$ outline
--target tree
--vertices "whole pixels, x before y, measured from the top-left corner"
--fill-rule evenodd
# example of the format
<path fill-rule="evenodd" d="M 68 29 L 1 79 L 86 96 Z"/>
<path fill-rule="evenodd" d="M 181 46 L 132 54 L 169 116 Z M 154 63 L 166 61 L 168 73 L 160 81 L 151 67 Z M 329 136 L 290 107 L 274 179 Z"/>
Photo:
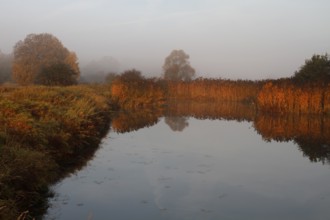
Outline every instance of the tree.
<path fill-rule="evenodd" d="M 195 69 L 191 67 L 189 61 L 188 62 L 189 56 L 190 55 L 186 54 L 183 50 L 173 50 L 170 55 L 166 57 L 165 62 L 163 66 L 164 75 L 164 79 L 168 80 L 172 80 L 179 81 L 179 80 L 188 81 L 192 79 L 194 77 L 195 73 Z"/>
<path fill-rule="evenodd" d="M 26 37 L 24 41 L 20 41 L 15 45 L 14 49 L 13 74 L 13 79 L 18 83 L 22 85 L 27 85 L 35 83 L 37 77 L 43 79 L 47 78 L 47 74 L 45 70 L 49 70 L 54 71 L 57 69 L 63 70 L 63 64 L 67 64 L 71 70 L 63 72 L 71 72 L 67 77 L 69 82 L 73 77 L 76 82 L 80 74 L 76 53 L 70 51 L 66 48 L 65 48 L 59 40 L 51 34 L 44 33 L 42 34 L 31 34 Z M 54 68 L 57 65 L 62 68 Z M 56 73 L 52 72 L 49 76 Z M 45 74 L 45 76 L 41 76 L 41 74 Z M 50 80 L 45 80 L 48 82 Z"/>
<path fill-rule="evenodd" d="M 127 70 L 120 74 L 120 79 L 124 81 L 139 81 L 141 80 L 145 78 L 143 77 L 141 72 L 140 71 L 135 69 L 130 69 L 132 70 Z"/>
<path fill-rule="evenodd" d="M 11 76 L 12 62 L 13 58 L 12 55 L 5 54 L 0 51 L 0 84 L 6 82 L 10 81 L 11 80 Z"/>
<path fill-rule="evenodd" d="M 321 80 L 326 81 L 330 80 L 330 62 L 328 54 L 324 54 L 326 55 L 313 55 L 311 59 L 305 61 L 305 64 L 301 67 L 299 71 L 296 71 L 293 77 L 295 79 L 301 81 L 314 81 Z"/>
<path fill-rule="evenodd" d="M 36 77 L 35 79 L 35 83 L 38 84 L 52 86 L 65 86 L 70 85 L 77 84 L 77 82 L 75 72 L 69 64 L 63 62 L 63 63 L 54 64 L 43 68 Z"/>

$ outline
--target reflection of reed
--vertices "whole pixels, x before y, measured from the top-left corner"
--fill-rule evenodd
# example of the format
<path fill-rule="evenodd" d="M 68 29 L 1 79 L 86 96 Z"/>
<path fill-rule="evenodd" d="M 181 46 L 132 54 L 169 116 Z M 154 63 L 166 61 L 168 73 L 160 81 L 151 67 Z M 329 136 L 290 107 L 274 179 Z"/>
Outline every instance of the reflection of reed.
<path fill-rule="evenodd" d="M 262 135 L 264 139 L 269 140 L 273 140 L 282 141 L 291 140 L 297 137 L 309 137 L 309 139 L 321 140 L 330 139 L 330 117 L 315 117 L 317 116 L 311 117 L 295 115 L 274 116 L 266 115 L 259 115 L 254 122 L 254 126 L 258 132 Z"/>
<path fill-rule="evenodd" d="M 310 160 L 315 162 L 318 161 L 330 161 L 330 118 L 326 117 L 316 116 L 310 117 L 298 115 L 287 115 L 277 116 L 263 115 L 259 115 L 254 122 L 254 126 L 258 133 L 261 134 L 264 139 L 269 141 L 273 140 L 280 141 L 287 141 L 292 140 L 299 145 L 300 150 L 302 151 L 304 155 L 309 157 Z"/>
<path fill-rule="evenodd" d="M 188 120 L 190 116 L 199 119 L 220 119 L 242 121 L 253 121 L 255 130 L 266 140 L 269 141 L 273 140 L 278 141 L 293 141 L 298 144 L 300 150 L 312 161 L 330 162 L 330 117 L 298 115 L 297 114 L 277 115 L 267 115 L 260 113 L 257 114 L 253 105 L 248 105 L 236 102 L 228 102 L 212 103 L 206 102 L 202 103 L 194 102 L 180 102 L 176 103 L 168 103 L 166 110 L 158 109 L 147 110 L 145 109 L 132 110 L 130 113 L 126 112 L 121 112 L 113 119 L 112 124 L 113 129 L 118 132 L 128 132 L 156 124 L 161 116 L 165 116 L 165 121 L 173 131 L 181 131 L 189 125 Z"/>
<path fill-rule="evenodd" d="M 112 127 L 114 131 L 121 133 L 129 132 L 132 131 L 137 130 L 144 127 L 148 127 L 153 125 L 157 123 L 159 119 L 162 115 L 162 109 L 146 109 L 142 108 L 140 109 L 135 109 L 129 112 L 119 112 L 117 116 L 113 118 L 112 123 Z"/>
<path fill-rule="evenodd" d="M 253 105 L 249 105 L 236 102 L 202 102 L 204 103 L 196 102 L 178 102 L 176 103 L 170 103 L 166 109 L 165 116 L 171 116 L 188 117 L 190 116 L 199 119 L 217 119 L 236 120 L 241 121 L 243 120 L 252 121 L 255 115 L 255 110 Z"/>

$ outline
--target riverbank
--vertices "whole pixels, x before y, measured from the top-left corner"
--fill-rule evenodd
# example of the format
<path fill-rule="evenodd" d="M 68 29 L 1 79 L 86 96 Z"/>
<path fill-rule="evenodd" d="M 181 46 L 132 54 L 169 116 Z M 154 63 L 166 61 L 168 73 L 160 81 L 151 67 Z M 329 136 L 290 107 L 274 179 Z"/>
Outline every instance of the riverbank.
<path fill-rule="evenodd" d="M 51 193 L 48 186 L 86 163 L 91 152 L 96 150 L 103 136 L 107 133 L 110 123 L 111 113 L 114 108 L 111 104 L 109 89 L 105 86 L 48 87 L 35 86 L 23 87 L 0 88 L 0 208 L 0 219 L 16 219 L 22 212 L 29 211 L 28 216 L 38 218 L 43 214 L 47 207 L 47 194 Z"/>
<path fill-rule="evenodd" d="M 40 86 L 18 87 L 0 87 L 0 219 L 15 219 L 22 213 L 28 210 L 31 216 L 36 217 L 43 215 L 47 207 L 47 197 L 49 193 L 49 186 L 73 171 L 85 165 L 97 149 L 102 138 L 108 131 L 113 112 L 119 108 L 126 112 L 127 120 L 120 119 L 114 119 L 113 124 L 117 131 L 125 131 L 138 128 L 145 124 L 143 119 L 148 118 L 151 124 L 156 123 L 160 114 L 170 106 L 175 109 L 164 113 L 168 116 L 176 116 L 189 109 L 197 117 L 204 117 L 201 113 L 207 111 L 210 118 L 220 115 L 225 118 L 237 117 L 241 120 L 252 120 L 257 112 L 274 115 L 297 114 L 328 116 L 330 112 L 330 84 L 323 83 L 321 87 L 317 83 L 299 84 L 289 79 L 261 81 L 240 81 L 204 79 L 199 79 L 187 82 L 174 82 L 157 79 L 146 79 L 142 77 L 129 78 L 119 77 L 113 81 L 111 85 L 85 85 L 66 87 L 44 87 Z M 140 110 L 146 107 L 160 110 L 156 116 Z M 210 103 L 225 103 L 223 102 L 236 103 L 229 108 L 221 105 L 211 108 Z M 194 101 L 205 104 L 197 107 L 182 101 Z M 129 114 L 133 110 L 139 113 L 138 118 Z M 240 104 L 249 107 L 241 111 Z M 134 122 L 134 127 L 130 126 L 128 122 Z M 265 123 L 259 123 L 259 127 Z"/>

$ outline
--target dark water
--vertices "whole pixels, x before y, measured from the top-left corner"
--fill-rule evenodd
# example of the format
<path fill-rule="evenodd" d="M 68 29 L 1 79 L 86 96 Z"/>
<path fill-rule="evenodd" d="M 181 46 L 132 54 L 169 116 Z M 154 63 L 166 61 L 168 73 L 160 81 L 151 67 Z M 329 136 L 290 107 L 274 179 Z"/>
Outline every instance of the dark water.
<path fill-rule="evenodd" d="M 162 111 L 135 112 L 136 114 L 120 114 L 113 122 L 113 127 L 88 165 L 53 187 L 56 195 L 50 202 L 51 206 L 45 219 L 113 219 L 117 220 L 136 219 L 173 219 L 177 220 L 212 219 L 283 219 L 328 219 L 330 215 L 330 168 L 329 164 L 330 152 L 329 119 L 292 116 L 273 117 L 256 115 L 253 110 L 238 106 L 224 107 L 205 105 L 193 106 L 189 104 Z"/>

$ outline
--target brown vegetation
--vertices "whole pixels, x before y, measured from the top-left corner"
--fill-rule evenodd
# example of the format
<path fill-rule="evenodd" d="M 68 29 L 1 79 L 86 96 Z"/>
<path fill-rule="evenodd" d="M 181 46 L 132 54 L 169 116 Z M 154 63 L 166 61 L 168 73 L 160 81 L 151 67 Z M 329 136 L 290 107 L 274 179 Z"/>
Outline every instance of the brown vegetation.
<path fill-rule="evenodd" d="M 307 83 L 302 84 L 293 82 L 294 81 L 287 79 L 282 80 L 272 81 L 265 82 L 257 96 L 257 102 L 258 110 L 265 112 L 274 113 L 278 113 L 282 114 L 286 113 L 309 114 L 330 114 L 330 84 L 323 84 L 319 82 Z"/>
<path fill-rule="evenodd" d="M 164 85 L 161 80 L 153 79 L 146 79 L 142 77 L 139 71 L 134 70 L 130 70 L 123 73 L 119 76 L 112 80 L 111 87 L 111 91 L 112 99 L 122 108 L 132 108 L 146 106 L 158 106 L 164 104 L 165 98 L 165 92 Z"/>
<path fill-rule="evenodd" d="M 173 101 L 187 100 L 194 101 L 213 101 L 218 102 L 222 101 L 249 102 L 253 102 L 258 92 L 259 88 L 259 83 L 251 81 L 245 81 L 241 80 L 237 81 L 217 79 L 206 79 L 200 78 L 195 80 L 187 82 L 179 81 L 181 82 L 175 82 L 171 81 L 167 83 L 168 85 L 168 100 Z"/>
<path fill-rule="evenodd" d="M 34 87 L 0 88 L 0 95 L 0 219 L 14 219 L 21 213 L 29 209 L 31 216 L 37 216 L 42 213 L 41 207 L 45 207 L 49 184 L 54 182 L 67 173 L 86 163 L 85 156 L 90 157 L 90 152 L 96 149 L 102 136 L 106 133 L 110 118 L 109 96 L 106 92 L 101 94 L 106 88 L 99 87 L 78 86 L 65 88 L 55 87 Z"/>
<path fill-rule="evenodd" d="M 217 79 L 205 79 L 201 78 L 191 81 L 169 81 L 141 78 L 129 79 L 121 76 L 113 80 L 111 91 L 114 98 L 120 106 L 127 108 L 134 106 L 157 105 L 163 105 L 165 100 L 167 103 L 192 101 L 205 102 L 238 102 L 252 105 L 259 111 L 271 114 L 282 114 L 286 113 L 305 114 L 330 114 L 330 83 L 311 82 L 307 83 L 299 83 L 290 79 L 286 79 L 262 81 L 248 81 L 240 80 L 236 81 Z"/>

